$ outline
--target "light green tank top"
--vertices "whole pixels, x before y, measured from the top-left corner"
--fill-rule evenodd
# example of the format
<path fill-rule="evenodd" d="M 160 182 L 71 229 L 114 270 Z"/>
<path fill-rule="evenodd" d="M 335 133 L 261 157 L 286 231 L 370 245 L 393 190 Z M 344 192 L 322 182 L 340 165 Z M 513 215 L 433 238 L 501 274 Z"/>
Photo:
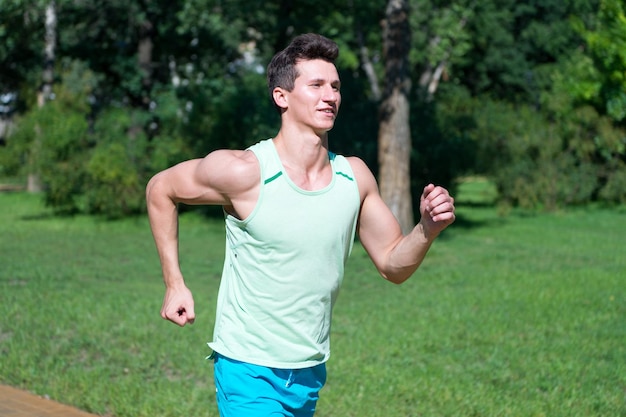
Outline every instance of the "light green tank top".
<path fill-rule="evenodd" d="M 213 341 L 208 345 L 215 351 L 232 359 L 269 367 L 295 369 L 313 366 L 326 361 L 330 354 L 329 340 L 333 305 L 337 297 L 343 276 L 345 263 L 352 249 L 360 203 L 359 191 L 350 165 L 344 157 L 329 153 L 333 175 L 328 187 L 314 191 L 301 190 L 288 178 L 271 139 L 262 141 L 248 149 L 258 157 L 261 169 L 261 188 L 257 204 L 252 213 L 244 221 L 226 214 L 226 247 L 225 262 L 219 291 Z"/>

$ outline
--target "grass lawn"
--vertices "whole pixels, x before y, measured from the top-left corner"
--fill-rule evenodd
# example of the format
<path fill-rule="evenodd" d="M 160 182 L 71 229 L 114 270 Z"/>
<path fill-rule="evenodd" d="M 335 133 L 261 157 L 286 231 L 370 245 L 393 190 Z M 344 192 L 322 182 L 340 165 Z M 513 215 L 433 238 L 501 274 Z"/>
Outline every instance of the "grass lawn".
<path fill-rule="evenodd" d="M 626 209 L 574 209 L 556 213 L 533 215 L 514 212 L 507 217 L 499 217 L 495 208 L 481 205 L 489 195 L 484 183 L 475 181 L 466 183 L 459 194 L 458 221 L 439 238 L 416 276 L 399 287 L 381 280 L 361 247 L 357 244 L 350 259 L 333 321 L 333 355 L 328 364 L 329 377 L 316 414 L 321 417 L 470 416 L 626 416 Z M 211 364 L 203 359 L 210 353 L 205 343 L 210 339 L 224 246 L 222 222 L 187 213 L 181 218 L 181 263 L 196 300 L 197 323 L 182 329 L 159 318 L 163 287 L 156 253 L 145 217 L 112 222 L 87 217 L 55 218 L 36 197 L 19 192 L 0 195 L 0 381 L 104 416 L 127 417 L 217 417 Z"/>

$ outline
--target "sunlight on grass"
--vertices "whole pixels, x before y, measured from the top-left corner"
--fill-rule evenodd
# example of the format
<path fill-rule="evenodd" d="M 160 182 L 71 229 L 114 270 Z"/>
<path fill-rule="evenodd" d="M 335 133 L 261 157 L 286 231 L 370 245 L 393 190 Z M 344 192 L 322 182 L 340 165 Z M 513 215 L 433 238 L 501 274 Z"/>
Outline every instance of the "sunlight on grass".
<path fill-rule="evenodd" d="M 319 417 L 458 416 L 626 416 L 624 397 L 626 390 L 626 300 L 624 291 L 626 264 L 623 210 L 574 209 L 552 214 L 499 216 L 490 204 L 493 196 L 488 184 L 475 179 L 462 185 L 457 201 L 459 219 L 435 244 L 421 269 L 405 284 L 397 286 L 381 280 L 361 246 L 355 244 L 333 320 L 333 354 L 328 364 L 329 378 L 320 398 Z M 206 361 L 224 250 L 224 224 L 189 212 L 181 218 L 181 263 L 196 300 L 197 323 L 181 329 L 160 319 L 159 312 L 163 291 L 158 262 L 146 218 L 109 222 L 87 217 L 52 218 L 37 197 L 19 193 L 0 193 L 0 252 L 0 315 L 0 382 L 27 389 L 98 414 L 118 417 L 217 416 L 211 364 Z"/>

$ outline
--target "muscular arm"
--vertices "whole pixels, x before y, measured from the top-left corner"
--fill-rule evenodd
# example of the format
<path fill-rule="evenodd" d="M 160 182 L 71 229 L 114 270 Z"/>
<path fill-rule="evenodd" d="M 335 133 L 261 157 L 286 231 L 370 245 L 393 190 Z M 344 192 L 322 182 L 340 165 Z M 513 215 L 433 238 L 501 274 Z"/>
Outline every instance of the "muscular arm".
<path fill-rule="evenodd" d="M 403 236 L 399 223 L 381 198 L 375 179 L 369 169 L 360 159 L 351 158 L 351 163 L 357 179 L 362 202 L 358 230 L 361 242 L 381 275 L 388 280 L 395 283 L 402 283 L 412 275 L 422 262 L 434 240 L 440 233 L 445 228 L 454 221 L 454 201 L 445 189 L 430 184 L 424 188 L 421 198 L 420 209 L 421 219 L 409 234 Z"/>
<path fill-rule="evenodd" d="M 149 182 L 146 189 L 146 198 L 150 224 L 161 264 L 166 291 L 160 316 L 182 326 L 195 320 L 193 297 L 185 284 L 179 263 L 178 242 L 178 203 L 195 204 L 222 205 L 234 213 L 238 212 L 247 213 L 255 202 L 254 192 L 258 183 L 258 166 L 252 153 L 244 151 L 215 151 L 204 158 L 187 161 L 156 174 Z"/>

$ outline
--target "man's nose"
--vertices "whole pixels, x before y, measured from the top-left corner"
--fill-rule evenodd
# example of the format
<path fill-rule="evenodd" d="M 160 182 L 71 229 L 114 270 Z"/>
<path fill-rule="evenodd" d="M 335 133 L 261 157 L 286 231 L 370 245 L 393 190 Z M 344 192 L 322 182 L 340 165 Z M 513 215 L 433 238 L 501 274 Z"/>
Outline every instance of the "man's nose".
<path fill-rule="evenodd" d="M 322 100 L 328 102 L 335 102 L 338 100 L 339 92 L 333 87 L 329 85 L 328 85 L 324 87 L 323 91 Z"/>

